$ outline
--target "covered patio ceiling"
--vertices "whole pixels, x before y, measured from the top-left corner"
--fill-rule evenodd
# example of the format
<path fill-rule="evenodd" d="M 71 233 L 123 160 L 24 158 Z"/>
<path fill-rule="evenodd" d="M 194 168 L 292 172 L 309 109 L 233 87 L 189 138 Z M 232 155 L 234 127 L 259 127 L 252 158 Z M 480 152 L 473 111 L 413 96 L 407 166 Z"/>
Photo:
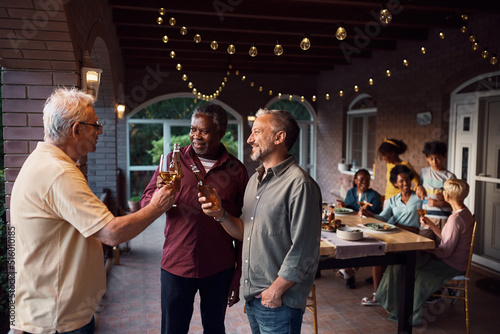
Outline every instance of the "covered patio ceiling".
<path fill-rule="evenodd" d="M 382 1 L 372 0 L 219 0 L 196 1 L 109 0 L 126 69 L 141 68 L 155 63 L 163 67 L 174 67 L 179 63 L 190 71 L 225 71 L 229 65 L 246 72 L 315 74 L 323 70 L 333 70 L 336 66 L 357 63 L 370 58 L 375 52 L 395 50 L 400 41 L 425 42 L 430 36 L 430 29 L 459 29 L 463 22 L 460 14 L 465 13 L 471 17 L 476 13 L 500 13 L 500 2 L 482 0 L 468 1 L 444 0 L 383 1 L 392 14 L 392 20 L 388 25 L 382 24 L 378 18 Z M 347 32 L 347 38 L 342 41 L 335 38 L 335 33 L 341 22 Z M 298 46 L 305 35 L 310 39 L 310 48 L 305 51 Z M 273 53 L 278 40 L 284 51 L 279 57 Z M 248 52 L 254 42 L 258 55 L 252 58 Z M 231 43 L 235 45 L 236 52 L 230 56 L 227 50 Z M 194 43 L 194 34 L 201 35 L 201 42 Z M 216 50 L 211 49 L 211 41 L 217 41 L 218 46 Z M 181 27 L 187 27 L 187 34 L 181 35 Z M 165 13 L 160 16 L 159 7 L 165 8 Z M 175 25 L 169 25 L 170 18 L 175 18 Z M 164 20 L 162 24 L 156 23 L 159 16 Z M 164 35 L 168 36 L 167 44 L 162 41 Z M 175 59 L 170 57 L 171 50 L 175 51 Z"/>

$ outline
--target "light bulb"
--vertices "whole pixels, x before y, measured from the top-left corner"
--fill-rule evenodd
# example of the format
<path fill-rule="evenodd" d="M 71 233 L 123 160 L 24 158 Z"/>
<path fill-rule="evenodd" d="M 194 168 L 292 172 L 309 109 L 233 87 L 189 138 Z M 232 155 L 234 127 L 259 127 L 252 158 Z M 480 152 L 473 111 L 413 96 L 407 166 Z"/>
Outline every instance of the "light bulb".
<path fill-rule="evenodd" d="M 269 90 L 269 95 L 272 96 L 273 95 L 273 91 L 271 90 Z"/>
<path fill-rule="evenodd" d="M 443 32 L 439 32 L 439 37 L 440 39 L 444 39 L 445 38 L 445 34 Z"/>
<path fill-rule="evenodd" d="M 464 21 L 467 21 L 468 19 L 468 15 L 464 13 L 464 14 L 461 15 L 461 19 Z"/>
<path fill-rule="evenodd" d="M 192 89 L 193 94 L 197 95 L 195 94 L 197 94 L 197 89 L 195 88 Z"/>
<path fill-rule="evenodd" d="M 259 92 L 262 92 L 263 91 L 263 87 L 261 86 L 259 86 Z"/>
<path fill-rule="evenodd" d="M 249 54 L 251 57 L 255 57 L 258 53 L 258 51 L 256 47 L 254 46 L 256 45 L 252 45 L 250 49 L 249 50 Z"/>
<path fill-rule="evenodd" d="M 344 28 L 342 23 L 341 23 L 336 31 L 335 36 L 338 40 L 343 40 L 347 37 L 347 33 L 345 28 Z"/>
<path fill-rule="evenodd" d="M 475 42 L 476 40 L 474 35 L 472 34 L 470 34 L 469 37 L 469 41 L 471 42 Z"/>
<path fill-rule="evenodd" d="M 201 38 L 200 34 L 195 34 L 194 38 L 193 38 L 195 43 L 199 43 L 201 42 Z"/>
<path fill-rule="evenodd" d="M 169 23 L 172 27 L 173 26 L 176 24 L 176 19 L 172 17 L 169 19 Z"/>
<path fill-rule="evenodd" d="M 316 102 L 317 98 L 316 95 L 313 95 L 312 97 L 312 101 L 315 102 Z"/>
<path fill-rule="evenodd" d="M 181 35 L 186 35 L 187 33 L 187 28 L 184 26 L 180 28 L 180 31 Z"/>
<path fill-rule="evenodd" d="M 161 25 L 163 22 L 163 18 L 162 17 L 158 17 L 157 20 L 156 19 L 158 25 Z"/>
<path fill-rule="evenodd" d="M 223 78 L 224 82 L 227 82 L 229 80 L 227 79 L 229 78 L 225 77 Z"/>
<path fill-rule="evenodd" d="M 235 53 L 236 51 L 235 45 L 232 43 L 228 46 L 227 50 L 228 54 L 232 54 L 231 55 Z"/>
<path fill-rule="evenodd" d="M 277 43 L 274 48 L 274 54 L 278 56 L 282 55 L 284 50 L 283 49 L 282 44 L 281 46 L 278 40 Z"/>
<path fill-rule="evenodd" d="M 187 81 L 188 77 L 186 74 L 183 74 L 182 76 L 182 80 L 185 81 Z"/>
<path fill-rule="evenodd" d="M 490 60 L 490 64 L 492 65 L 496 65 L 498 63 L 498 59 L 496 55 L 497 54 L 493 54 Z"/>
<path fill-rule="evenodd" d="M 467 31 L 467 25 L 464 21 L 464 24 L 461 26 L 460 30 L 462 33 L 466 33 Z"/>
<path fill-rule="evenodd" d="M 293 95 L 289 95 L 289 101 L 292 101 L 293 99 Z"/>
<path fill-rule="evenodd" d="M 330 98 L 330 97 L 329 93 L 326 93 L 325 98 L 327 100 L 331 99 Z"/>
<path fill-rule="evenodd" d="M 426 54 L 426 49 L 423 45 L 421 48 L 421 52 L 422 54 Z"/>
<path fill-rule="evenodd" d="M 389 77 L 391 76 L 391 72 L 388 68 L 386 71 L 386 76 Z"/>
<path fill-rule="evenodd" d="M 188 88 L 191 88 L 189 89 L 193 88 L 193 83 L 191 82 L 188 83 Z"/>
<path fill-rule="evenodd" d="M 477 41 L 473 43 L 472 46 L 472 50 L 474 51 L 478 50 L 479 46 L 478 42 Z"/>
<path fill-rule="evenodd" d="M 369 78 L 369 85 L 373 85 L 374 83 L 374 82 L 373 78 Z"/>
<path fill-rule="evenodd" d="M 214 40 L 210 43 L 210 46 L 212 50 L 216 50 L 218 47 L 218 42 Z"/>
<path fill-rule="evenodd" d="M 341 91 L 340 89 L 339 93 L 339 97 L 343 97 L 344 94 L 342 89 Z"/>
<path fill-rule="evenodd" d="M 164 43 L 167 43 L 168 41 L 169 40 L 167 35 L 164 35 L 162 39 Z"/>
<path fill-rule="evenodd" d="M 232 69 L 233 66 L 230 64 L 228 66 L 229 69 Z"/>
<path fill-rule="evenodd" d="M 305 97 L 303 96 L 301 96 L 300 99 L 301 102 L 304 102 L 305 101 Z"/>
<path fill-rule="evenodd" d="M 309 49 L 311 45 L 310 40 L 306 37 L 304 37 L 300 43 L 300 48 L 303 50 L 307 50 Z"/>
<path fill-rule="evenodd" d="M 239 70 L 236 70 L 235 73 L 236 76 L 240 75 L 239 74 Z"/>
<path fill-rule="evenodd" d="M 230 75 L 230 72 L 229 69 L 226 73 L 226 75 Z"/>
<path fill-rule="evenodd" d="M 201 92 L 199 92 L 198 91 L 197 96 L 199 99 L 203 97 L 202 96 Z"/>
<path fill-rule="evenodd" d="M 176 54 L 174 50 L 173 49 L 170 53 L 170 57 L 173 58 L 175 58 Z"/>
<path fill-rule="evenodd" d="M 359 86 L 358 85 L 354 85 L 354 91 L 357 92 L 359 91 Z"/>
<path fill-rule="evenodd" d="M 405 65 L 406 67 L 410 65 L 409 64 L 406 58 L 404 59 L 403 60 L 404 67 Z"/>
<path fill-rule="evenodd" d="M 247 80 L 246 79 L 246 77 L 244 74 L 241 79 L 243 81 Z"/>
<path fill-rule="evenodd" d="M 390 23 L 392 19 L 392 15 L 389 11 L 388 9 L 383 7 L 380 12 L 379 14 L 379 18 L 381 22 L 385 24 L 389 24 Z"/>
<path fill-rule="evenodd" d="M 224 87 L 225 87 L 225 82 L 221 82 L 221 86 Z"/>
<path fill-rule="evenodd" d="M 278 99 L 281 99 L 282 94 L 280 93 L 278 93 Z"/>
<path fill-rule="evenodd" d="M 166 11 L 165 12 L 165 8 L 160 8 L 159 10 L 159 14 L 162 15 L 164 15 Z"/>
<path fill-rule="evenodd" d="M 481 55 L 484 59 L 488 58 L 489 54 L 488 50 L 486 48 L 482 51 Z"/>
<path fill-rule="evenodd" d="M 182 70 L 182 66 L 179 62 L 176 66 L 176 68 L 178 71 Z"/>
<path fill-rule="evenodd" d="M 253 81 L 250 83 L 251 88 L 252 87 L 254 87 L 254 85 L 255 85 Z"/>

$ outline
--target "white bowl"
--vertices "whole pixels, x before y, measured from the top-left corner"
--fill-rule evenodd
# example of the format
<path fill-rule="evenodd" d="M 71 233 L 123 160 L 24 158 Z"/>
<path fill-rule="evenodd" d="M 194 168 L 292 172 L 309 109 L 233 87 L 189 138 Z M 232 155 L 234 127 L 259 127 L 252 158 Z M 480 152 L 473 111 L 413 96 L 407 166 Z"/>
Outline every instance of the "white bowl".
<path fill-rule="evenodd" d="M 347 227 L 342 227 L 338 229 L 337 229 L 336 233 L 338 237 L 345 240 L 349 240 L 353 241 L 355 240 L 359 240 L 363 238 L 363 230 L 360 228 L 353 227 L 349 227 L 345 226 Z"/>

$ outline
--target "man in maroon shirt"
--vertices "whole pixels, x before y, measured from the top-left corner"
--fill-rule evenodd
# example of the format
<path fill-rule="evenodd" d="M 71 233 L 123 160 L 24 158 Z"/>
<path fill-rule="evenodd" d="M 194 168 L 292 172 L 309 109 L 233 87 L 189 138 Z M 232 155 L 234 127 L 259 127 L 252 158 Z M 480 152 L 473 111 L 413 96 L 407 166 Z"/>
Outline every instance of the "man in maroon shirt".
<path fill-rule="evenodd" d="M 190 137 L 191 145 L 181 148 L 180 155 L 183 176 L 181 180 L 181 187 L 175 201 L 176 206 L 166 212 L 165 239 L 161 267 L 161 298 L 162 318 L 161 333 L 188 333 L 189 325 L 192 316 L 195 293 L 199 291 L 201 300 L 200 307 L 204 333 L 225 334 L 224 319 L 227 305 L 231 306 L 239 300 L 239 281 L 241 274 L 240 268 L 234 268 L 239 254 L 233 245 L 235 240 L 227 233 L 219 222 L 204 214 L 198 201 L 196 179 L 189 165 L 195 163 L 205 178 L 221 197 L 222 205 L 232 216 L 240 217 L 244 192 L 248 179 L 246 168 L 240 161 L 229 153 L 220 141 L 225 134 L 227 125 L 227 115 L 225 110 L 218 105 L 210 104 L 199 107 L 194 111 L 191 122 Z M 156 189 L 164 184 L 158 173 L 158 168 L 145 190 L 141 202 L 142 206 L 147 205 Z"/>

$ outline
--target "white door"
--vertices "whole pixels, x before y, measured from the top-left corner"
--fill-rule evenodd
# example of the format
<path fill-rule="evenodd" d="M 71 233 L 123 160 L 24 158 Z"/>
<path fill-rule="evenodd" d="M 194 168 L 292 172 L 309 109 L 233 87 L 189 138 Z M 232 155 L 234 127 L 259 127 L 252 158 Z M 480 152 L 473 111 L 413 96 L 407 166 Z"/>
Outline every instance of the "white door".
<path fill-rule="evenodd" d="M 476 209 L 478 213 L 477 218 L 483 226 L 483 256 L 487 258 L 500 263 L 500 96 L 486 98 L 480 102 L 479 113 L 479 120 L 483 130 L 478 132 L 478 154 L 476 184 L 477 189 L 476 196 Z"/>

